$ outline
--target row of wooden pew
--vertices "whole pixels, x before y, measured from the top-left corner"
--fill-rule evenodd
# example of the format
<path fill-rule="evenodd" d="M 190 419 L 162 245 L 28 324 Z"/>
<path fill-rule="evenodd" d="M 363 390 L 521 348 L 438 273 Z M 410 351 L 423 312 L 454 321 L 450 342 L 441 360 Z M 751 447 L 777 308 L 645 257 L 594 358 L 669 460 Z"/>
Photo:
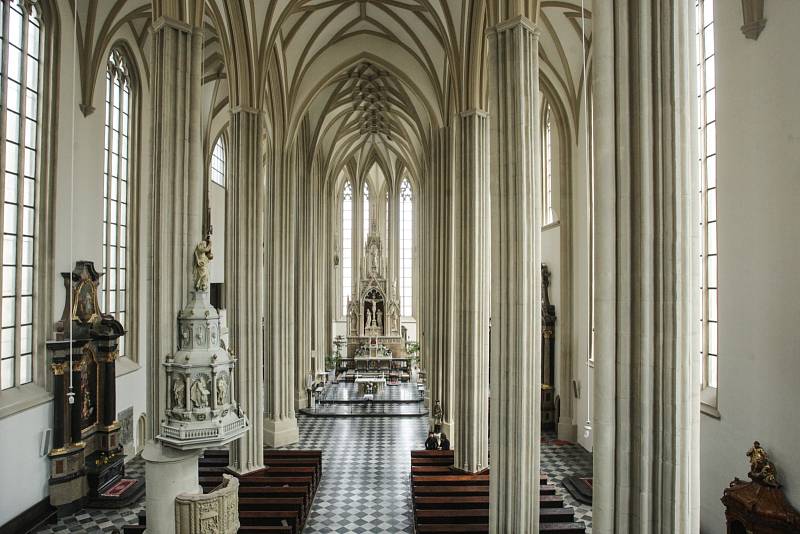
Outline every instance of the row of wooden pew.
<path fill-rule="evenodd" d="M 276 533 L 281 534 L 298 534 L 302 531 L 322 476 L 322 453 L 317 450 L 286 450 L 264 449 L 265 468 L 239 477 L 239 508 L 240 534 Z M 234 474 L 227 469 L 229 462 L 228 449 L 208 449 L 199 460 L 199 481 L 205 493 L 211 492 L 222 483 L 222 473 Z M 141 525 L 125 527 L 124 534 L 133 534 L 144 529 L 144 521 L 140 518 Z"/>
<path fill-rule="evenodd" d="M 441 533 L 489 533 L 489 470 L 476 474 L 464 474 L 453 471 L 453 451 L 421 451 L 411 451 L 411 483 L 415 530 L 416 534 Z M 584 534 L 585 524 L 575 522 L 573 509 L 565 507 L 561 497 L 556 494 L 556 487 L 549 485 L 546 475 L 540 475 L 540 532 L 547 533 L 555 532 L 563 534 Z"/>

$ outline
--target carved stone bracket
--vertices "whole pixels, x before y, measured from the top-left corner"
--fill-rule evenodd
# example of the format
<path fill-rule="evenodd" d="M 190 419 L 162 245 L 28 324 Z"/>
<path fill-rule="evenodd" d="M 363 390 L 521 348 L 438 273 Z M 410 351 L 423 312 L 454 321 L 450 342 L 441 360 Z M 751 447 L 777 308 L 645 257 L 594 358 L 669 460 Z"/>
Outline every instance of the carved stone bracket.
<path fill-rule="evenodd" d="M 750 39 L 757 40 L 759 36 L 766 24 L 766 20 L 764 17 L 764 0 L 742 0 L 743 22 L 741 29 L 746 38 Z"/>

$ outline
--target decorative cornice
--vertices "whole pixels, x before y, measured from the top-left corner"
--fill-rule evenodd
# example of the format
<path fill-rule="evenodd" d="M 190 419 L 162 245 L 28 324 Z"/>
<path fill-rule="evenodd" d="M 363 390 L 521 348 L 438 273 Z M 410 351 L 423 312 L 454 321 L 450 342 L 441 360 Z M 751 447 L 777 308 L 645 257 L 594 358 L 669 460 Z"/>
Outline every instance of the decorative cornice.
<path fill-rule="evenodd" d="M 765 27 L 766 23 L 764 16 L 764 0 L 742 0 L 743 22 L 741 29 L 746 38 L 756 40 Z"/>

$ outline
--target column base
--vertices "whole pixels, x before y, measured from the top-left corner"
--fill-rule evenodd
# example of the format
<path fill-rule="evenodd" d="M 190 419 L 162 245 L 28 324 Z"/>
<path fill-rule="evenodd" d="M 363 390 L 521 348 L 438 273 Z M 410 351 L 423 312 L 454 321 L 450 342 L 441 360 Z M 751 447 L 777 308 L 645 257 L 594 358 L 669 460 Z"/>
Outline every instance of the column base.
<path fill-rule="evenodd" d="M 182 451 L 165 446 L 151 440 L 146 445 L 141 457 L 145 460 L 146 492 L 146 500 L 147 526 L 146 533 L 157 534 L 175 534 L 175 499 L 178 494 L 185 493 L 202 494 L 202 489 L 199 484 L 198 460 L 202 450 Z"/>
<path fill-rule="evenodd" d="M 302 393 L 297 392 L 295 396 L 295 409 L 298 410 L 310 407 L 309 406 L 308 392 L 304 389 Z"/>
<path fill-rule="evenodd" d="M 440 431 L 446 434 L 448 438 L 452 443 L 453 433 L 452 431 L 453 427 L 453 422 L 442 421 L 441 427 Z M 455 446 L 451 444 L 451 449 Z"/>
<path fill-rule="evenodd" d="M 293 417 L 280 420 L 276 420 L 264 419 L 264 445 L 267 447 L 281 447 L 299 442 L 299 432 L 296 419 Z"/>
<path fill-rule="evenodd" d="M 564 440 L 573 442 L 573 443 L 577 441 L 577 425 L 572 424 L 572 423 L 568 421 L 563 423 L 559 422 L 557 426 L 557 436 L 559 440 Z"/>

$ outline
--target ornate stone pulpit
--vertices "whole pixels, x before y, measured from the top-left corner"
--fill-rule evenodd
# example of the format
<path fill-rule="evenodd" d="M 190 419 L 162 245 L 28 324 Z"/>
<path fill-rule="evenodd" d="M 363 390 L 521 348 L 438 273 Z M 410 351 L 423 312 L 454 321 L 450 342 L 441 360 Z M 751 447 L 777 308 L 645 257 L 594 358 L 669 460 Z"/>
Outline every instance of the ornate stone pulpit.
<path fill-rule="evenodd" d="M 219 313 L 210 303 L 207 265 L 211 257 L 210 239 L 199 242 L 195 250 L 194 286 L 187 304 L 178 314 L 179 349 L 172 355 L 168 355 L 164 364 L 167 377 L 167 399 L 166 420 L 162 422 L 160 435 L 156 438 L 167 446 L 183 450 L 201 449 L 213 446 L 222 446 L 238 438 L 248 430 L 248 420 L 241 411 L 235 398 L 234 377 L 236 359 L 220 344 L 221 324 Z"/>

